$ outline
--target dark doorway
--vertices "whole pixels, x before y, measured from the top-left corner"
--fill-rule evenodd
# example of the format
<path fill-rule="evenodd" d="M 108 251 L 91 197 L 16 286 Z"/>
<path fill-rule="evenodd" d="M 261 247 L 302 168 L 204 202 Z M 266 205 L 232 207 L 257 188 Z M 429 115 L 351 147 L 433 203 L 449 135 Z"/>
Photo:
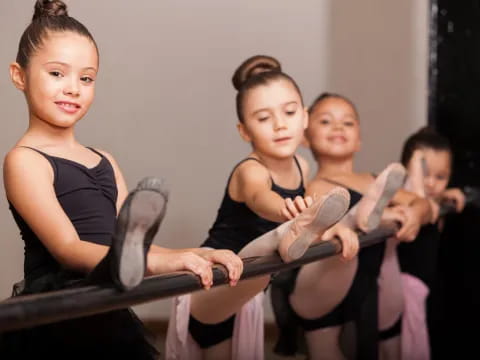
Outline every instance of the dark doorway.
<path fill-rule="evenodd" d="M 459 187 L 470 186 L 480 187 L 480 0 L 431 0 L 430 65 L 429 108 L 429 124 L 450 139 L 453 148 L 454 162 L 451 185 Z M 478 322 L 480 311 L 479 251 L 480 247 L 480 209 L 471 205 L 460 215 L 452 215 L 447 218 L 441 244 L 440 267 L 437 308 L 433 323 L 432 350 L 434 359 L 455 358 L 466 358 L 462 354 L 474 354 L 472 358 L 478 358 L 477 331 L 468 330 L 472 325 L 474 330 Z"/>

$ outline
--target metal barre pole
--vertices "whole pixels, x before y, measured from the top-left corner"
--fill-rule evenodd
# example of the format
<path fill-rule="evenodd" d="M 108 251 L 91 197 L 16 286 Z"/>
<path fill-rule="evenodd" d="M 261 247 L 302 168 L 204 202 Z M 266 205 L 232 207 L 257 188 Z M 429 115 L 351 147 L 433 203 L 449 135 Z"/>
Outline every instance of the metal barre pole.
<path fill-rule="evenodd" d="M 177 272 L 175 273 L 149 277 L 134 289 L 124 292 L 119 291 L 111 284 L 104 286 L 95 285 L 72 288 L 45 293 L 21 296 L 13 298 L 0 302 L 0 332 L 14 330 L 75 318 L 126 308 L 135 305 L 155 300 L 184 294 L 203 289 L 197 276 L 189 272 Z M 341 243 L 335 239 L 328 241 L 324 241 L 309 248 L 302 258 L 289 263 L 284 263 L 278 254 L 268 256 L 245 258 L 241 280 L 291 269 L 312 262 L 337 254 L 341 251 Z M 382 241 L 386 237 L 393 235 L 398 228 L 394 223 L 360 236 L 361 247 L 368 246 Z M 216 265 L 213 270 L 213 286 L 228 284 L 227 272 L 222 265 Z"/>

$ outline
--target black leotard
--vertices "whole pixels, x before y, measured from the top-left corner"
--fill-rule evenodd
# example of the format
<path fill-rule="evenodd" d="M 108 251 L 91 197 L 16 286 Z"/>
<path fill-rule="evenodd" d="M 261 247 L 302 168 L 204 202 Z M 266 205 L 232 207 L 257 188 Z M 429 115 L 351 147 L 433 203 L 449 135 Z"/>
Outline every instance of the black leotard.
<path fill-rule="evenodd" d="M 220 249 L 229 249 L 237 253 L 251 241 L 267 232 L 272 230 L 281 224 L 263 218 L 254 213 L 245 203 L 236 201 L 231 198 L 228 192 L 228 188 L 233 171 L 242 163 L 249 160 L 260 161 L 254 158 L 246 158 L 235 166 L 228 180 L 227 185 L 222 202 L 217 214 L 217 217 L 212 227 L 209 231 L 209 236 L 202 246 Z M 271 179 L 272 184 L 271 190 L 279 195 L 283 198 L 290 198 L 294 199 L 297 196 L 304 196 L 305 190 L 303 180 L 303 175 L 298 160 L 294 158 L 301 176 L 301 183 L 295 190 L 287 189 L 279 186 Z"/>
<path fill-rule="evenodd" d="M 209 236 L 202 246 L 220 249 L 229 249 L 237 253 L 251 241 L 267 232 L 272 230 L 281 224 L 264 219 L 255 213 L 244 203 L 233 200 L 230 196 L 228 190 L 231 178 L 235 169 L 242 163 L 249 160 L 260 161 L 254 158 L 246 158 L 235 166 L 230 175 L 221 205 L 218 211 L 216 220 L 209 232 Z M 222 322 L 217 324 L 205 324 L 190 316 L 189 325 L 189 330 L 192 337 L 199 345 L 202 348 L 207 348 L 232 337 L 234 324 L 235 315 Z M 278 194 L 283 198 L 290 198 L 294 199 L 297 196 L 304 196 L 305 191 L 302 171 L 297 159 L 294 158 L 301 176 L 301 182 L 297 188 L 292 190 L 278 186 L 271 178 L 272 185 L 271 190 Z"/>
<path fill-rule="evenodd" d="M 110 359 L 117 358 L 156 359 L 160 355 L 147 337 L 149 337 L 141 322 L 129 308 L 81 318 L 64 321 L 3 334 L 0 338 L 0 358 L 8 359 L 12 358 L 85 359 Z M 107 158 L 100 153 L 91 148 L 100 158 L 99 164 L 90 169 L 79 163 L 66 159 L 49 155 L 32 148 L 46 158 L 52 166 L 54 173 L 53 185 L 57 199 L 76 230 L 81 240 L 109 246 L 114 229 L 116 218 L 116 210 L 117 190 L 113 168 Z M 86 279 L 86 275 L 66 270 L 56 261 L 14 207 L 9 205 L 25 244 L 25 261 L 24 265 L 25 287 L 20 295 L 50 291 L 88 283 Z"/>

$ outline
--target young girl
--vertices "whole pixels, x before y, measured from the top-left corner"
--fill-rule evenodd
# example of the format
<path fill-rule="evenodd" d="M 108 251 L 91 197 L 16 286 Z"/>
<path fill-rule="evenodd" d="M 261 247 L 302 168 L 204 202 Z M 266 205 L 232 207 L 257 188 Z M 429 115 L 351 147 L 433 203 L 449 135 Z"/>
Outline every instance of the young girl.
<path fill-rule="evenodd" d="M 353 346 L 345 345 L 342 352 L 340 344 L 340 334 L 348 329 L 344 326 L 353 322 L 356 326 L 357 334 L 355 349 L 359 358 L 373 358 L 376 354 L 376 312 L 377 282 L 384 253 L 386 257 L 392 256 L 392 246 L 382 242 L 361 249 L 354 261 L 342 263 L 335 258 L 302 267 L 299 272 L 297 281 L 290 298 L 291 306 L 298 316 L 300 324 L 304 329 L 310 357 L 316 359 L 345 359 L 345 351 L 351 351 Z M 307 188 L 307 193 L 326 191 L 333 186 L 341 184 L 348 189 L 352 200 L 350 206 L 354 206 L 362 197 L 370 186 L 383 177 L 393 179 L 392 184 L 383 198 L 387 202 L 394 193 L 393 203 L 403 205 L 395 211 L 390 213 L 390 217 L 400 222 L 402 226 L 396 234 L 397 239 L 408 240 L 414 239 L 421 224 L 430 220 L 430 207 L 428 203 L 412 194 L 401 191 L 395 194 L 396 190 L 401 186 L 404 173 L 403 167 L 398 164 L 392 164 L 375 180 L 374 176 L 368 173 L 358 173 L 354 171 L 354 157 L 360 146 L 359 118 L 355 107 L 352 102 L 340 95 L 330 94 L 321 94 L 310 108 L 310 122 L 305 134 L 318 166 L 316 175 Z M 309 278 L 311 273 L 321 274 L 316 279 L 316 296 L 308 296 L 308 282 L 303 278 Z M 382 329 L 390 327 L 398 320 L 394 317 L 384 316 L 380 311 L 379 318 Z M 336 275 L 334 279 L 319 271 L 323 267 L 329 266 Z M 320 301 L 322 293 L 329 294 L 325 301 Z"/>
<path fill-rule="evenodd" d="M 405 310 L 403 315 L 402 338 L 402 357 L 410 359 L 430 359 L 429 333 L 435 332 L 436 327 L 433 322 L 431 305 L 437 300 L 429 294 L 437 284 L 437 264 L 441 226 L 437 211 L 436 221 L 422 227 L 415 241 L 410 243 L 402 243 L 398 248 L 399 261 L 402 272 L 402 280 L 405 303 Z M 448 140 L 431 129 L 426 127 L 411 135 L 404 144 L 401 157 L 402 163 L 407 167 L 409 174 L 409 180 L 406 185 L 409 190 L 434 202 L 436 208 L 445 202 L 453 204 L 457 212 L 462 211 L 465 204 L 465 197 L 461 190 L 456 188 L 447 189 L 451 172 L 452 153 Z"/>
<path fill-rule="evenodd" d="M 92 36 L 82 24 L 68 15 L 65 4 L 60 1 L 36 1 L 32 22 L 21 37 L 16 62 L 9 67 L 13 84 L 25 94 L 29 112 L 29 127 L 5 158 L 3 167 L 6 195 L 25 243 L 25 288 L 22 294 L 53 290 L 91 281 L 113 280 L 123 289 L 128 289 L 140 283 L 146 267 L 147 275 L 182 270 L 190 270 L 199 275 L 204 286 L 208 288 L 212 280 L 212 262 L 222 262 L 228 268 L 232 285 L 238 280 L 242 269 L 241 260 L 230 251 L 211 251 L 204 249 L 170 250 L 150 245 L 165 211 L 166 194 L 159 184 L 147 179 L 127 197 L 127 188 L 120 169 L 111 155 L 103 151 L 83 146 L 75 139 L 74 126 L 87 112 L 94 98 L 95 82 L 99 66 L 98 49 Z M 148 341 L 141 323 L 130 310 L 126 309 L 47 325 L 5 334 L 1 350 L 2 358 L 30 358 L 35 357 L 56 358 L 118 358 L 153 359 L 158 357 L 158 352 Z M 117 212 L 120 221 L 115 224 Z"/>
<path fill-rule="evenodd" d="M 343 244 L 342 254 L 344 259 L 349 259 L 355 255 L 358 248 L 358 240 L 355 233 L 345 226 L 335 226 L 325 231 L 343 216 L 348 206 L 348 192 L 338 187 L 330 191 L 304 196 L 304 187 L 308 172 L 307 162 L 295 154 L 308 122 L 308 117 L 299 89 L 291 77 L 281 71 L 280 64 L 272 57 L 256 56 L 246 60 L 237 70 L 233 77 L 234 86 L 238 90 L 237 99 L 238 129 L 241 137 L 252 145 L 252 152 L 243 160 L 235 166 L 228 180 L 223 200 L 208 238 L 201 246 L 216 248 L 230 249 L 244 257 L 269 255 L 277 251 L 286 262 L 300 257 L 313 241 L 338 236 Z M 167 337 L 167 359 L 193 359 L 197 358 L 214 359 L 263 359 L 263 331 L 262 292 L 271 280 L 269 275 L 240 282 L 235 288 L 218 287 L 207 292 L 200 292 L 175 299 Z"/>

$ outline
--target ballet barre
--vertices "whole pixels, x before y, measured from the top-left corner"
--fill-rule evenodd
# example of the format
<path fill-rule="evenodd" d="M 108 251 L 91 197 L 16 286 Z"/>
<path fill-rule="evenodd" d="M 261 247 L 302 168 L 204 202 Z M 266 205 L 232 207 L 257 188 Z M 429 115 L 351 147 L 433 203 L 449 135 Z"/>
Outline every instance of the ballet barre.
<path fill-rule="evenodd" d="M 204 289 L 198 277 L 190 272 L 176 272 L 168 274 L 146 277 L 139 286 L 128 291 L 119 291 L 113 284 L 80 286 L 61 290 L 37 294 L 18 296 L 0 302 L 0 332 L 15 330 L 121 309 L 148 302 L 189 293 Z M 310 247 L 302 257 L 286 264 L 277 253 L 267 256 L 244 258 L 244 269 L 240 281 L 263 275 L 273 274 L 294 268 L 341 253 L 341 244 L 338 238 L 316 244 Z M 383 224 L 373 231 L 359 236 L 360 247 L 370 246 L 383 241 L 397 232 L 400 226 L 396 223 L 391 222 Z M 213 269 L 213 286 L 229 284 L 228 273 L 224 267 L 216 264 Z M 466 190 L 467 202 L 477 205 L 480 201 L 479 191 L 473 188 Z M 442 205 L 440 213 L 446 214 L 454 210 L 453 205 Z"/>

